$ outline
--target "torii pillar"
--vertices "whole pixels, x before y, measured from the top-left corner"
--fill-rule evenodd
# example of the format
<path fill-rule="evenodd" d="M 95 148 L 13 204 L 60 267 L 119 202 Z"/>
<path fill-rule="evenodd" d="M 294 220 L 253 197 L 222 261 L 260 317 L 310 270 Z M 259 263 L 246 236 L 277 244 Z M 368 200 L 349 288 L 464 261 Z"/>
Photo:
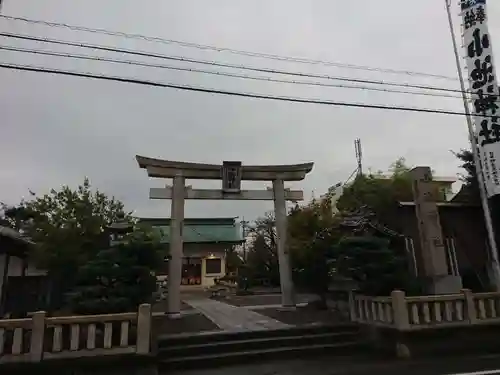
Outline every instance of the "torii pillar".
<path fill-rule="evenodd" d="M 170 254 L 168 286 L 168 316 L 173 318 L 180 317 L 180 290 L 183 250 L 183 237 L 184 203 L 185 199 L 222 200 L 273 200 L 275 208 L 278 258 L 279 264 L 282 304 L 283 308 L 295 308 L 294 292 L 287 240 L 287 219 L 286 200 L 295 202 L 303 200 L 303 192 L 286 190 L 283 182 L 303 180 L 313 167 L 313 163 L 285 165 L 244 166 L 239 162 L 225 162 L 221 165 L 182 162 L 154 159 L 140 156 L 136 156 L 139 166 L 147 170 L 149 177 L 164 178 L 173 178 L 173 186 L 164 188 L 150 188 L 150 199 L 172 199 L 170 235 Z M 222 180 L 222 189 L 193 189 L 185 184 L 186 179 Z M 266 181 L 272 181 L 273 189 L 261 190 L 241 190 L 241 180 Z"/>

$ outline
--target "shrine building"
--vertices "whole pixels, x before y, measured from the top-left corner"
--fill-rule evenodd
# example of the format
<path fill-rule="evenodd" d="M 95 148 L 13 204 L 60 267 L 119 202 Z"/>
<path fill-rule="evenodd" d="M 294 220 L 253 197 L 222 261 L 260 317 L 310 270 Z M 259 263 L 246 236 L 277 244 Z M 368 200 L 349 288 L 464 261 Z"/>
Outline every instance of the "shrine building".
<path fill-rule="evenodd" d="M 244 241 L 241 228 L 234 218 L 185 218 L 183 226 L 183 247 L 181 289 L 193 289 L 206 288 L 214 285 L 215 279 L 226 276 L 226 262 L 225 255 L 227 250 L 236 245 L 240 244 Z M 165 247 L 165 254 L 169 254 L 171 218 L 144 218 L 139 221 L 153 227 L 153 229 L 159 231 L 161 236 L 161 242 Z M 171 259 L 167 255 L 164 259 L 164 266 L 157 275 L 160 280 L 168 275 L 168 264 Z"/>

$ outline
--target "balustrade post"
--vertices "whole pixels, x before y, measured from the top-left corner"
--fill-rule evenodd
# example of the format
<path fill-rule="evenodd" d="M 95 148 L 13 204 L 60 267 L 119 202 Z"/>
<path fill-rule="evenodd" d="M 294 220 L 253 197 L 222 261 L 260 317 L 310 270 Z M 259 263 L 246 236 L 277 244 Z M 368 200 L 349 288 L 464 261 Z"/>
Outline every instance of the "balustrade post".
<path fill-rule="evenodd" d="M 43 350 L 45 327 L 45 317 L 46 313 L 44 311 L 35 312 L 32 316 L 32 327 L 31 336 L 29 357 L 31 362 L 40 362 L 43 357 Z"/>
<path fill-rule="evenodd" d="M 393 320 L 395 325 L 398 330 L 408 330 L 410 327 L 409 319 L 408 306 L 406 302 L 405 291 L 395 290 L 391 294 L 391 299 L 393 314 Z"/>
<path fill-rule="evenodd" d="M 462 289 L 462 293 L 464 296 L 464 310 L 466 313 L 470 324 L 475 324 L 477 321 L 477 314 L 474 299 L 473 293 L 468 289 Z"/>
<path fill-rule="evenodd" d="M 136 354 L 149 354 L 150 350 L 151 334 L 151 320 L 152 322 L 151 313 L 151 304 L 141 304 L 138 309 L 137 324 L 137 331 Z"/>

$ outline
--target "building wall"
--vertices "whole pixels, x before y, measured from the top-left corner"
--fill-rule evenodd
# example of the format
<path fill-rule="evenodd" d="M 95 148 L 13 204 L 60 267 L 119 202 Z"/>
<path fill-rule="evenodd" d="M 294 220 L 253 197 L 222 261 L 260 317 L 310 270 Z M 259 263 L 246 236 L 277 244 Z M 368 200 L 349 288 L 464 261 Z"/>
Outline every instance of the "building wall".
<path fill-rule="evenodd" d="M 488 258 L 487 241 L 487 237 L 481 207 L 468 206 L 444 205 L 438 207 L 444 241 L 452 239 L 454 243 L 454 248 L 459 271 L 462 277 L 479 277 L 481 284 L 487 284 L 485 271 L 489 264 Z M 402 206 L 399 210 L 400 230 L 407 238 L 412 239 L 415 252 L 416 263 L 416 267 L 420 276 L 422 276 L 423 262 L 421 255 L 417 221 L 414 206 Z"/>
<path fill-rule="evenodd" d="M 3 287 L 5 264 L 8 260 L 7 277 L 11 277 L 17 279 L 21 276 L 23 276 L 23 268 L 25 265 L 24 259 L 14 256 L 8 256 L 3 253 L 0 257 L 0 311 L 3 312 L 7 302 L 4 298 L 3 293 L 7 293 L 7 286 L 12 286 L 12 284 L 9 284 L 9 279 L 6 280 L 5 291 Z M 33 263 L 28 263 L 28 264 L 24 273 L 25 276 L 41 276 L 46 275 L 46 271 L 40 270 L 35 267 Z M 15 279 L 10 279 L 11 281 Z M 32 291 L 35 293 L 37 291 Z"/>
<path fill-rule="evenodd" d="M 202 287 L 208 287 L 214 285 L 214 280 L 217 278 L 222 278 L 225 274 L 225 251 L 228 245 L 222 244 L 186 244 L 184 250 L 184 257 L 198 257 L 202 258 Z M 221 272 L 217 274 L 206 274 L 206 259 L 221 259 Z"/>
<path fill-rule="evenodd" d="M 5 264 L 7 256 L 5 254 L 1 254 L 0 257 L 0 311 L 2 311 L 2 305 L 1 307 L 2 298 L 3 282 L 4 276 L 4 272 Z"/>
<path fill-rule="evenodd" d="M 8 272 L 8 276 L 22 276 L 24 263 L 23 264 L 23 259 L 18 257 L 12 256 L 10 256 L 9 259 Z"/>
<path fill-rule="evenodd" d="M 184 245 L 184 257 L 197 257 L 202 259 L 201 270 L 202 275 L 201 286 L 204 287 L 208 287 L 214 285 L 215 279 L 225 276 L 226 270 L 225 251 L 232 245 L 213 243 L 206 244 L 200 243 L 188 243 Z M 221 272 L 214 274 L 206 274 L 206 259 L 221 259 Z M 165 274 L 168 272 L 166 268 L 158 274 Z"/>

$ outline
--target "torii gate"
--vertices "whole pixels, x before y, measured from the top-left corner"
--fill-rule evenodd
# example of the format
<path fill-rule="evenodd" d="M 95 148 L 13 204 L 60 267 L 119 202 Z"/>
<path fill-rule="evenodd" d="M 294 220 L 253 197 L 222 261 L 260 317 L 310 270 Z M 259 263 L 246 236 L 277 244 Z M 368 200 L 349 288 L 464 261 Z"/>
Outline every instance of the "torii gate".
<path fill-rule="evenodd" d="M 287 243 L 287 220 L 286 201 L 298 201 L 303 200 L 303 191 L 299 190 L 292 191 L 284 187 L 284 181 L 296 181 L 303 180 L 312 169 L 314 163 L 287 165 L 244 166 L 241 162 L 225 162 L 221 165 L 172 161 L 149 158 L 137 155 L 136 158 L 140 168 L 146 169 L 149 177 L 164 178 L 173 178 L 173 185 L 162 188 L 150 188 L 150 199 L 171 199 L 170 252 L 168 292 L 168 316 L 172 318 L 180 317 L 180 288 L 182 268 L 183 248 L 183 235 L 184 205 L 185 199 L 224 200 L 274 200 L 276 222 L 278 255 L 282 301 L 283 308 L 295 308 L 293 285 Z M 222 180 L 222 189 L 195 189 L 185 184 L 185 179 Z M 241 180 L 266 181 L 272 181 L 273 187 L 266 190 L 241 190 Z"/>

